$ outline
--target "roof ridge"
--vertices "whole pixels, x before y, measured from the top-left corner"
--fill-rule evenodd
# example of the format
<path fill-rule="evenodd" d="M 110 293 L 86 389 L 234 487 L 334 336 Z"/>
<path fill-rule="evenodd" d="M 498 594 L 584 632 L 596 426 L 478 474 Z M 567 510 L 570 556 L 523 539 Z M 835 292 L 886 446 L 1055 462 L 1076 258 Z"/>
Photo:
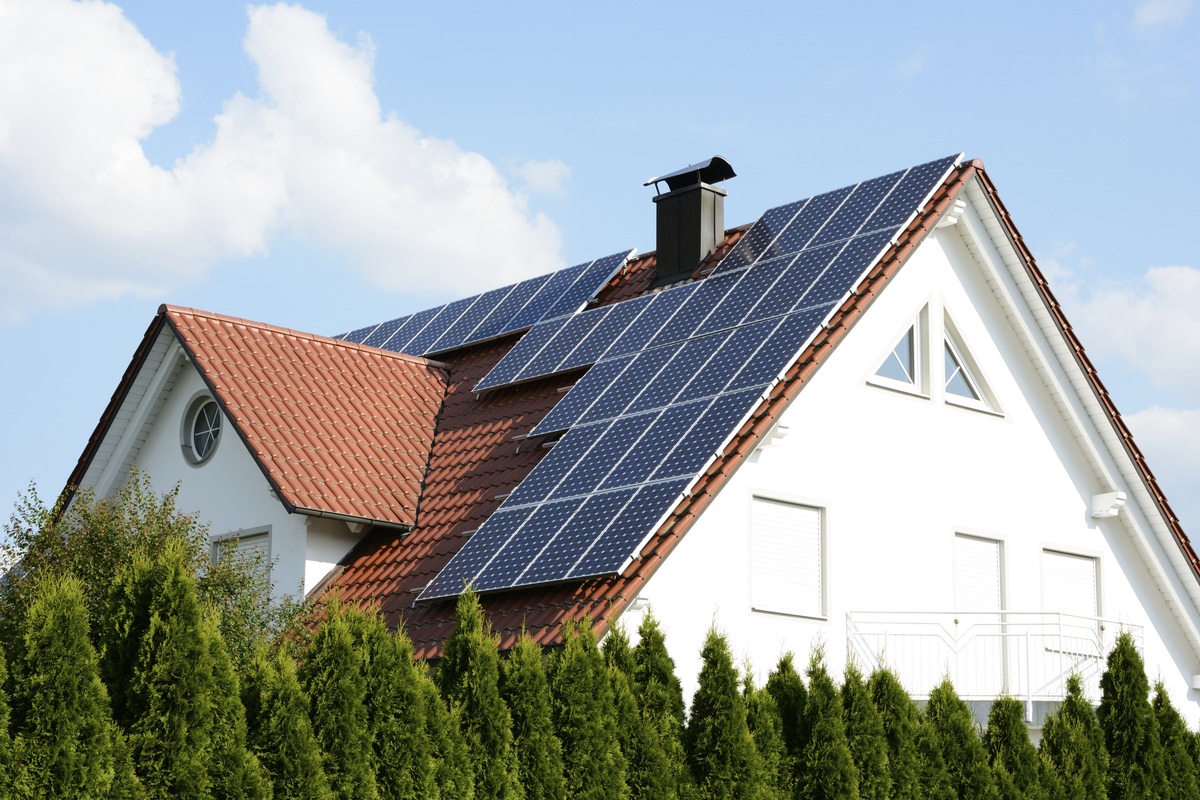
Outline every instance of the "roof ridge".
<path fill-rule="evenodd" d="M 163 303 L 158 309 L 158 313 L 174 320 L 181 315 L 191 315 L 295 337 L 312 341 L 335 345 L 349 349 L 381 354 L 401 360 L 445 370 L 450 369 L 444 362 L 400 352 L 366 345 L 335 338 L 247 319 L 194 308 Z"/>

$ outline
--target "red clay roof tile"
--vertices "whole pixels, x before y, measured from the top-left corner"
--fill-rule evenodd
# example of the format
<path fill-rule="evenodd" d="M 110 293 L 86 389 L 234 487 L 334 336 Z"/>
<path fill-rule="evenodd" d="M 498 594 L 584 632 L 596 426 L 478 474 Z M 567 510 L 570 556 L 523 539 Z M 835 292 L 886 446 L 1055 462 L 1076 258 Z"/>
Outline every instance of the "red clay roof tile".
<path fill-rule="evenodd" d="M 291 509 L 310 510 L 393 525 L 414 525 L 422 479 L 446 385 L 447 372 L 439 363 L 365 346 L 190 309 L 165 306 L 160 310 L 281 498 Z M 348 392 L 360 402 L 346 403 Z"/>

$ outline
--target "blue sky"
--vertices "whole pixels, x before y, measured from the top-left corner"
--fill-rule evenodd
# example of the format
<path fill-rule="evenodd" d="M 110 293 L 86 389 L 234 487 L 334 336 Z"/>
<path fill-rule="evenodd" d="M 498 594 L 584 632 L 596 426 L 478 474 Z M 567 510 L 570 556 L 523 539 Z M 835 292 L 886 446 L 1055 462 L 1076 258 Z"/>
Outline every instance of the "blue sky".
<path fill-rule="evenodd" d="M 32 482 L 49 499 L 61 489 L 159 303 L 167 301 L 329 335 L 623 248 L 654 248 L 652 193 L 641 182 L 718 152 L 739 172 L 728 184 L 727 223 L 749 222 L 771 206 L 957 151 L 983 160 L 1187 529 L 1200 532 L 1200 252 L 1195 232 L 1200 75 L 1200 12 L 1190 0 L 982 4 L 931 8 L 866 3 L 500 4 L 317 2 L 291 6 L 249 6 L 236 2 L 83 4 L 52 0 L 0 0 L 0 372 L 6 381 L 0 404 L 8 423 L 0 464 L 0 514 Z"/>

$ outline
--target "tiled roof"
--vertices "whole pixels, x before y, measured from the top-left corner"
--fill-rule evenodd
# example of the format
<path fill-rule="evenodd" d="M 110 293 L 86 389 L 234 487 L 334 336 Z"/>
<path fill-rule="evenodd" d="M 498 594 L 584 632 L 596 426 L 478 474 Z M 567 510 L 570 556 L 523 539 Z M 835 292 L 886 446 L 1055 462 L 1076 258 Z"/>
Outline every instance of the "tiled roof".
<path fill-rule="evenodd" d="M 311 511 L 402 526 L 413 525 L 438 415 L 446 388 L 446 371 L 436 362 L 277 327 L 190 309 L 163 306 L 160 310 L 289 511 Z"/>

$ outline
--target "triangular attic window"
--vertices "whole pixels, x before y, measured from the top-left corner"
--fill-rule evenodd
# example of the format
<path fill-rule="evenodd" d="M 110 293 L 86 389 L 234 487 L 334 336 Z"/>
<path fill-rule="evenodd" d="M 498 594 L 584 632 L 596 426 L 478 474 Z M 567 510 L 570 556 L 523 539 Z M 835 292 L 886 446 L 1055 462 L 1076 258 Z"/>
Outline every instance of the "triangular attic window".
<path fill-rule="evenodd" d="M 914 324 L 903 335 L 878 369 L 876 376 L 916 386 L 916 325 Z"/>
<path fill-rule="evenodd" d="M 972 400 L 982 402 L 981 395 L 976 388 L 977 384 L 974 378 L 967 369 L 951 343 L 948 339 L 945 343 L 945 373 L 947 378 L 945 388 L 948 393 Z"/>

